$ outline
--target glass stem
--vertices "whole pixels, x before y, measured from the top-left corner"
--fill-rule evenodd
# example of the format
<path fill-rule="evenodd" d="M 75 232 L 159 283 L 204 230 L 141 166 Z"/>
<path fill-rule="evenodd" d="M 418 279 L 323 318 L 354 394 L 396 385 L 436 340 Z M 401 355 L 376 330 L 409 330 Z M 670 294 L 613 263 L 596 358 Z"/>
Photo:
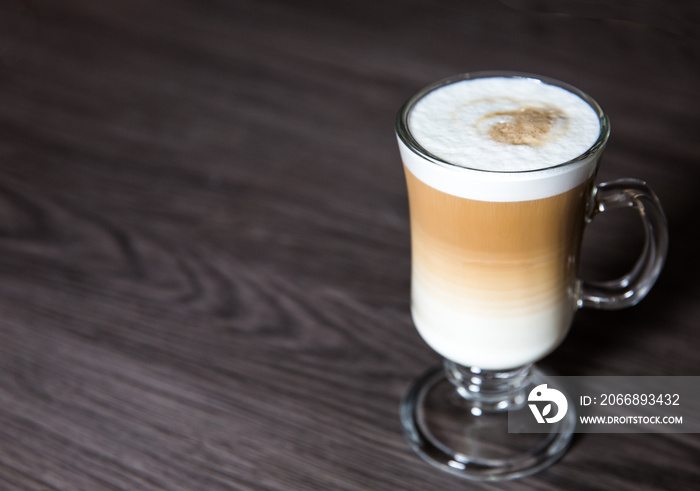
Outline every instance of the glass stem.
<path fill-rule="evenodd" d="M 526 399 L 525 389 L 534 371 L 534 366 L 530 364 L 516 369 L 497 371 L 463 366 L 448 360 L 444 360 L 444 366 L 447 378 L 456 388 L 452 402 L 471 408 L 472 413 L 480 413 L 484 411 L 497 412 L 518 409 L 522 407 Z"/>

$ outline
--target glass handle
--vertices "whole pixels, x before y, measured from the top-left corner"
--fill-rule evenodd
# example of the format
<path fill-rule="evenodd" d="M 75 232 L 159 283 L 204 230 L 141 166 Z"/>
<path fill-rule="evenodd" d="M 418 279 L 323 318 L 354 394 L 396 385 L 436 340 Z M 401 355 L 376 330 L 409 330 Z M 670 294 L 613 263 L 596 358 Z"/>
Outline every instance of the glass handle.
<path fill-rule="evenodd" d="M 619 279 L 601 282 L 581 281 L 578 308 L 589 307 L 598 309 L 615 310 L 635 305 L 645 297 L 657 279 L 662 269 L 668 249 L 668 229 L 665 216 L 658 198 L 646 182 L 637 179 L 625 178 L 601 184 L 594 189 L 591 204 L 587 218 L 589 222 L 598 214 L 611 209 L 632 207 L 638 211 L 644 225 L 645 243 L 641 254 L 631 271 Z"/>

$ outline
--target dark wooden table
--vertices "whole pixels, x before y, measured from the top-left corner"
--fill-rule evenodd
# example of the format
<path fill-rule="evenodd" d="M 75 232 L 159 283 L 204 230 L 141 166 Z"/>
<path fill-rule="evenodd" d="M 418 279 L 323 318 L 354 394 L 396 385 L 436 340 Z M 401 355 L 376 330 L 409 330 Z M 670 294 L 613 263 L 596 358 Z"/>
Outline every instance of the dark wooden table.
<path fill-rule="evenodd" d="M 631 310 L 616 312 L 581 311 L 566 342 L 539 365 L 560 375 L 700 375 L 700 266 L 698 256 L 700 157 L 700 8 L 692 2 L 485 1 L 81 0 L 0 0 L 0 490 L 170 489 L 201 490 L 674 489 L 696 489 L 700 480 L 700 434 L 580 435 L 560 463 L 538 475 L 500 485 L 472 483 L 440 473 L 418 459 L 403 440 L 398 421 L 398 402 L 412 379 L 439 359 L 416 334 L 409 315 L 410 245 L 405 183 L 393 133 L 393 117 L 402 102 L 425 84 L 455 73 L 493 68 L 532 72 L 566 80 L 594 96 L 608 111 L 614 128 L 599 180 L 627 176 L 647 179 L 659 194 L 669 217 L 671 245 L 666 268 L 650 297 Z M 592 223 L 584 242 L 582 276 L 604 279 L 624 272 L 640 249 L 641 227 L 633 215 L 621 212 Z"/>

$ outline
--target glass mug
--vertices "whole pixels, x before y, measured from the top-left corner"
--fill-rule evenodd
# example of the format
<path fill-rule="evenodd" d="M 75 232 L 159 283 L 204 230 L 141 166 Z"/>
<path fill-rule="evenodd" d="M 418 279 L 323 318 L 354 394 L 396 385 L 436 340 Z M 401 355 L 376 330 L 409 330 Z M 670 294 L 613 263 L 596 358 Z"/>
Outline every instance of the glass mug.
<path fill-rule="evenodd" d="M 573 86 L 544 77 L 508 72 L 481 72 L 455 76 L 428 86 L 406 102 L 397 116 L 396 131 L 408 187 L 412 251 L 411 312 L 415 326 L 427 344 L 444 358 L 444 366 L 430 370 L 413 384 L 401 402 L 401 419 L 407 439 L 416 452 L 428 462 L 460 476 L 477 480 L 510 479 L 535 473 L 564 455 L 576 427 L 574 410 L 551 428 L 550 434 L 507 434 L 507 412 L 526 410 L 525 396 L 531 388 L 551 381 L 532 365 L 561 344 L 578 308 L 619 309 L 637 304 L 648 292 L 661 272 L 668 246 L 667 222 L 658 199 L 647 183 L 631 178 L 595 185 L 594 180 L 610 131 L 607 115 L 593 99 Z M 631 271 L 617 280 L 593 283 L 576 278 L 583 228 L 600 212 L 628 206 L 637 210 L 645 227 L 645 247 Z M 474 94 L 461 96 L 462 89 Z"/>

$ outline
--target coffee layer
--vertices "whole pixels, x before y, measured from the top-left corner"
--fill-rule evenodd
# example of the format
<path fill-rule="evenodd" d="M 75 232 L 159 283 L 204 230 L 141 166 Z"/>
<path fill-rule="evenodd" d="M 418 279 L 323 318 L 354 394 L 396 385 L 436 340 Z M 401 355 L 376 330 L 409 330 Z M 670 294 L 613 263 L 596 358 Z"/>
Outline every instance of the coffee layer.
<path fill-rule="evenodd" d="M 486 368 L 502 369 L 533 362 L 554 348 L 566 333 L 575 309 L 576 266 L 584 219 L 586 195 L 590 190 L 590 180 L 563 193 L 542 199 L 519 202 L 493 202 L 472 200 L 450 195 L 426 185 L 406 168 L 410 205 L 412 244 L 412 311 L 416 325 L 427 342 L 442 355 L 459 363 Z"/>

